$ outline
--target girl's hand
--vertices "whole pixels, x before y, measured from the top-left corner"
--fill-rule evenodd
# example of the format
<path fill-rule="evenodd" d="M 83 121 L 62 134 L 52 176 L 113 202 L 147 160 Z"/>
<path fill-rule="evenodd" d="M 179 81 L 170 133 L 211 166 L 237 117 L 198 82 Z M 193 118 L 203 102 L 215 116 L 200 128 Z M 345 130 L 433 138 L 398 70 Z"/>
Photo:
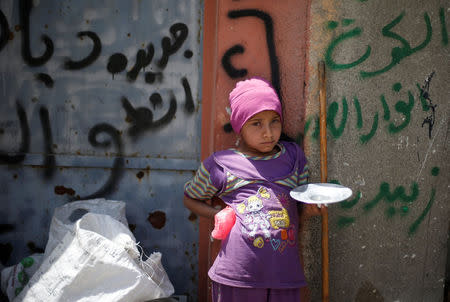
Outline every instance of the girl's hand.
<path fill-rule="evenodd" d="M 317 205 L 311 204 L 304 204 L 303 206 L 302 215 L 306 218 L 313 216 L 317 216 L 321 215 L 321 213 L 320 209 Z"/>
<path fill-rule="evenodd" d="M 197 215 L 202 216 L 208 218 L 214 218 L 215 214 L 216 214 L 220 211 L 220 207 L 219 209 L 212 206 L 206 201 L 194 199 L 190 198 L 185 195 L 183 199 L 183 202 L 186 208 L 187 208 Z"/>

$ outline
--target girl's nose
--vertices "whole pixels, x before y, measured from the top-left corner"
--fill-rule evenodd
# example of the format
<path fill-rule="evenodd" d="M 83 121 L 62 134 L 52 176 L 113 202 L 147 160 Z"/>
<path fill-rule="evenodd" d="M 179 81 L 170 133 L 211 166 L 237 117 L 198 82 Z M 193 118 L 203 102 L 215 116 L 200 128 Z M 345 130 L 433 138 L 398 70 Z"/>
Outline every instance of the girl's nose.
<path fill-rule="evenodd" d="M 272 137 L 272 130 L 270 126 L 271 125 L 265 125 L 263 131 L 264 131 L 263 135 L 265 136 L 263 137 L 268 137 L 268 138 Z"/>

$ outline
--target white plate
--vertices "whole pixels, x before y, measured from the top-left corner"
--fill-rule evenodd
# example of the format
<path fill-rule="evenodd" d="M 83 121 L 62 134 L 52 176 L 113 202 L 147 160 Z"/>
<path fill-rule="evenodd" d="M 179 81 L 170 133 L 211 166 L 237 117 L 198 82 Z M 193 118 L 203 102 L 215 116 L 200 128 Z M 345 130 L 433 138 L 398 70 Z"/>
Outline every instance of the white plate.
<path fill-rule="evenodd" d="M 341 185 L 329 183 L 310 183 L 312 184 L 307 184 L 294 188 L 290 193 L 291 197 L 298 201 L 310 204 L 326 204 L 339 202 L 348 199 L 352 194 L 352 190 L 349 188 Z"/>

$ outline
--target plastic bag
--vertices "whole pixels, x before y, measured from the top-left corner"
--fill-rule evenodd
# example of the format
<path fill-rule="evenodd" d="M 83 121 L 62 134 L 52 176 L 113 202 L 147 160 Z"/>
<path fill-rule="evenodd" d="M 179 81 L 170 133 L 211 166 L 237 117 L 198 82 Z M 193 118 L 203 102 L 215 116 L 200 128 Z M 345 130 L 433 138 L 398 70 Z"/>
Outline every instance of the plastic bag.
<path fill-rule="evenodd" d="M 229 206 L 227 206 L 216 214 L 214 217 L 215 222 L 213 232 L 212 230 L 211 236 L 216 239 L 222 240 L 226 238 L 231 230 L 231 229 L 235 223 L 236 217 L 234 210 Z"/>
<path fill-rule="evenodd" d="M 162 265 L 160 270 L 154 270 L 154 276 L 152 277 L 142 269 L 143 264 L 133 235 L 125 225 L 108 215 L 88 213 L 77 220 L 72 230 L 68 231 L 61 241 L 44 260 L 42 264 L 21 292 L 14 301 L 41 301 L 45 302 L 60 301 L 143 301 L 170 296 L 173 292 L 166 291 L 157 284 L 163 279 L 170 284 L 167 275 L 161 276 Z"/>

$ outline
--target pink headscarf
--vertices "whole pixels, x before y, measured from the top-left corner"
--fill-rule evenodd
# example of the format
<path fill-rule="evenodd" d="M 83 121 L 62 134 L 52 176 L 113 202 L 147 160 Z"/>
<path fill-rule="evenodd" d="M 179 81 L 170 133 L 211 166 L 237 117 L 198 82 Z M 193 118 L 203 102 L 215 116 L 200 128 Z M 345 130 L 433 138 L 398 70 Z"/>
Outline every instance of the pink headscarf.
<path fill-rule="evenodd" d="M 229 95 L 229 99 L 231 110 L 230 122 L 235 133 L 239 134 L 243 125 L 249 119 L 254 115 L 260 112 L 268 110 L 272 110 L 278 113 L 282 120 L 282 107 L 276 92 L 269 82 L 261 78 L 254 77 L 247 80 L 240 81 L 236 83 L 236 86 Z"/>

